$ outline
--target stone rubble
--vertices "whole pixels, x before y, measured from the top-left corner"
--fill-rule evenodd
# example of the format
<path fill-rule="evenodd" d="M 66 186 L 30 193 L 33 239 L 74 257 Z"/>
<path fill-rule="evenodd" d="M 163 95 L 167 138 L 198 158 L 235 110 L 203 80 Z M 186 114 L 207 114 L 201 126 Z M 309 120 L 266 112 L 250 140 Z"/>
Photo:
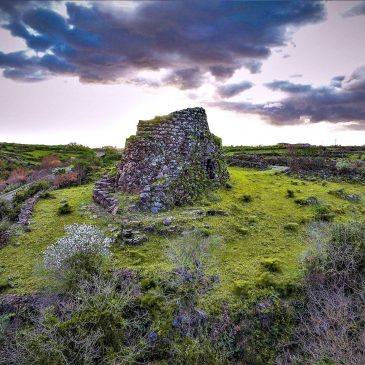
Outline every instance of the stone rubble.
<path fill-rule="evenodd" d="M 32 214 L 33 208 L 35 204 L 39 199 L 44 192 L 44 190 L 41 190 L 32 197 L 26 200 L 19 214 L 17 223 L 20 225 L 26 226 L 30 224 L 30 218 Z"/>
<path fill-rule="evenodd" d="M 115 178 L 107 175 L 104 175 L 101 179 L 96 182 L 95 187 L 93 191 L 93 198 L 94 202 L 101 206 L 105 209 L 112 214 L 117 214 L 119 211 L 118 203 L 118 199 L 111 194 L 115 192 Z"/>

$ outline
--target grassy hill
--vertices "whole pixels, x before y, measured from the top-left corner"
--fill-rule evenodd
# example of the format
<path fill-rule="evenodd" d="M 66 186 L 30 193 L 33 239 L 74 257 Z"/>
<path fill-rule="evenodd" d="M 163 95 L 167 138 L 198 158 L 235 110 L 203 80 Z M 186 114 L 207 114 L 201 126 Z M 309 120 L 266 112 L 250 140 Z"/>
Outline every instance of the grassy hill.
<path fill-rule="evenodd" d="M 289 363 L 292 354 L 299 365 L 307 362 L 306 346 L 314 348 L 309 365 L 349 363 L 348 346 L 341 347 L 351 339 L 351 351 L 361 345 L 363 302 L 365 263 L 364 245 L 365 209 L 365 186 L 363 182 L 363 148 L 336 149 L 324 152 L 319 148 L 309 155 L 305 147 L 294 157 L 305 166 L 325 166 L 328 161 L 339 160 L 344 175 L 335 175 L 337 167 L 324 175 L 312 175 L 310 170 L 287 170 L 270 161 L 292 162 L 287 147 L 226 147 L 226 155 L 238 164 L 229 167 L 230 180 L 224 187 L 210 192 L 192 205 L 179 207 L 163 213 L 138 212 L 129 209 L 136 197 L 115 192 L 121 214 L 111 215 L 92 202 L 93 182 L 103 173 L 115 174 L 120 152 L 113 150 L 96 158 L 95 151 L 78 146 L 29 146 L 6 144 L 1 150 L 7 161 L 15 161 L 28 169 L 37 168 L 45 155 L 56 154 L 63 161 L 92 158 L 93 166 L 83 184 L 49 191 L 35 203 L 29 226 L 12 225 L 12 234 L 7 244 L 0 248 L 0 365 L 11 356 L 14 364 L 28 364 L 30 357 L 40 364 L 63 364 L 65 355 L 74 365 L 86 363 L 84 356 L 99 352 L 91 364 L 105 358 L 106 364 L 240 364 L 269 365 Z M 101 229 L 101 234 L 111 238 L 110 255 L 99 261 L 100 257 L 91 255 L 88 262 L 77 255 L 74 268 L 56 278 L 44 264 L 45 253 L 56 241 L 65 236 L 65 227 L 73 224 L 87 224 Z M 242 161 L 246 163 L 251 155 L 261 163 L 258 169 L 238 166 Z M 330 349 L 334 342 L 343 350 L 334 356 Z M 127 234 L 143 239 L 138 243 L 126 240 Z M 93 344 L 92 349 L 78 350 L 80 344 Z M 69 251 L 80 242 L 78 235 L 72 241 Z M 43 312 L 43 301 L 51 305 Z M 330 344 L 320 342 L 331 338 Z M 57 255 L 52 264 L 57 267 Z"/>
<path fill-rule="evenodd" d="M 209 270 L 220 278 L 220 282 L 211 294 L 215 298 L 234 298 L 235 289 L 243 279 L 253 285 L 258 281 L 262 272 L 262 259 L 280 259 L 283 264 L 283 272 L 277 276 L 278 282 L 282 284 L 295 282 L 298 271 L 299 258 L 307 248 L 307 225 L 315 220 L 317 206 L 328 206 L 337 223 L 352 219 L 365 221 L 365 186 L 343 183 L 312 181 L 303 181 L 278 174 L 274 170 L 262 171 L 233 167 L 229 169 L 232 187 L 219 190 L 193 206 L 177 208 L 169 212 L 158 214 L 133 214 L 129 219 L 147 224 L 156 223 L 160 224 L 165 217 L 172 217 L 174 223 L 186 230 L 195 226 L 207 235 L 216 237 L 217 245 L 214 255 L 215 259 Z M 52 198 L 41 200 L 36 206 L 29 232 L 21 231 L 11 239 L 11 244 L 1 250 L 1 264 L 0 281 L 11 279 L 14 287 L 7 290 L 8 293 L 23 293 L 42 289 L 42 278 L 36 269 L 46 247 L 64 234 L 64 225 L 74 223 L 86 223 L 98 225 L 111 234 L 110 230 L 119 230 L 119 219 L 90 208 L 92 185 L 88 185 L 51 192 Z M 117 267 L 125 267 L 138 269 L 145 275 L 159 275 L 170 267 L 166 252 L 170 242 L 179 238 L 178 234 L 167 237 L 150 233 L 148 242 L 137 246 L 122 246 L 115 244 L 113 260 Z M 362 197 L 361 203 L 354 203 L 329 193 L 343 188 L 347 194 L 356 194 Z M 63 216 L 57 215 L 57 207 L 66 199 L 74 210 L 71 214 Z M 192 212 L 200 210 L 204 212 L 210 210 L 222 210 L 228 215 L 206 216 L 192 216 Z M 304 205 L 298 204 L 309 197 L 318 198 L 318 205 Z M 288 197 L 288 190 L 293 192 L 293 197 Z"/>

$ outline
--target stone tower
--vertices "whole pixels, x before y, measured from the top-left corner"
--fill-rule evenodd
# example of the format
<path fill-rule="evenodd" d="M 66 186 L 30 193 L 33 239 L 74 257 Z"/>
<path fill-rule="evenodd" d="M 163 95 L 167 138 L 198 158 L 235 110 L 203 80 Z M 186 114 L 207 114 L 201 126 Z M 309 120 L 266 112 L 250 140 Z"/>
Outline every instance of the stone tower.
<path fill-rule="evenodd" d="M 201 108 L 192 108 L 177 111 L 165 116 L 156 117 L 151 120 L 139 121 L 136 135 L 127 139 L 123 157 L 119 167 L 116 183 L 116 190 L 139 195 L 137 207 L 141 209 L 156 212 L 192 202 L 200 196 L 204 191 L 221 185 L 227 180 L 228 176 L 220 139 L 210 133 L 205 110 Z"/>

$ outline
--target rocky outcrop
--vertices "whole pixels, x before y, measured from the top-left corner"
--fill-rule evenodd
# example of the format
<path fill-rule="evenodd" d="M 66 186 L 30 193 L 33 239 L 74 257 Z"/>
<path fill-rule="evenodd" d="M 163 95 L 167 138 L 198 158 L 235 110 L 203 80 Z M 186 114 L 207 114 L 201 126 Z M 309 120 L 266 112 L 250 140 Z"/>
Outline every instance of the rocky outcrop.
<path fill-rule="evenodd" d="M 228 176 L 220 140 L 209 131 L 206 114 L 204 108 L 193 108 L 174 112 L 168 115 L 145 121 L 139 121 L 136 135 L 131 137 L 127 140 L 123 158 L 120 165 L 116 183 L 116 189 L 130 194 L 136 194 L 138 199 L 136 205 L 140 209 L 156 212 L 192 202 L 207 190 L 221 185 L 227 180 Z"/>
<path fill-rule="evenodd" d="M 105 174 L 100 180 L 96 182 L 95 187 L 93 191 L 93 198 L 94 202 L 101 206 L 111 213 L 113 214 L 117 214 L 119 210 L 118 203 L 118 199 L 111 194 L 115 192 L 115 181 L 116 183 L 115 177 L 111 177 Z"/>

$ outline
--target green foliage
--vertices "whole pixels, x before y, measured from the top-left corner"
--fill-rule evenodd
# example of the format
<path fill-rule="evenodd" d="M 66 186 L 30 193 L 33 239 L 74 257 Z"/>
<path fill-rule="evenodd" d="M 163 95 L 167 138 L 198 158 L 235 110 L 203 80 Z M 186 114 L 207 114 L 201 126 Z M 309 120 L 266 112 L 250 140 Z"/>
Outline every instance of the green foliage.
<path fill-rule="evenodd" d="M 72 208 L 69 204 L 68 202 L 63 202 L 65 203 L 60 203 L 62 204 L 58 207 L 57 211 L 59 215 L 71 214 L 70 213 L 72 212 Z"/>
<path fill-rule="evenodd" d="M 302 206 L 318 205 L 319 201 L 317 197 L 311 196 L 312 197 L 304 198 L 299 198 L 294 200 L 296 204 Z"/>
<path fill-rule="evenodd" d="M 243 202 L 247 203 L 252 202 L 253 199 L 251 195 L 249 194 L 244 194 L 244 196 L 243 194 L 241 198 L 242 202 Z"/>
<path fill-rule="evenodd" d="M 29 187 L 25 189 L 23 189 L 19 191 L 15 194 L 14 201 L 15 204 L 20 204 L 22 203 L 29 198 L 33 196 L 40 191 L 48 189 L 50 185 L 49 182 L 42 180 L 36 182 Z"/>
<path fill-rule="evenodd" d="M 279 273 L 283 271 L 283 261 L 277 258 L 266 258 L 261 261 L 261 264 L 264 269 L 270 272 L 277 273 Z"/>
<path fill-rule="evenodd" d="M 69 290 L 78 286 L 79 282 L 84 280 L 88 280 L 102 270 L 104 261 L 110 254 L 111 239 L 107 238 L 101 230 L 91 225 L 80 225 L 74 224 L 65 227 L 66 235 L 48 247 L 44 254 L 44 266 L 48 273 L 62 285 Z"/>
<path fill-rule="evenodd" d="M 42 365 L 79 364 L 104 364 L 108 365 L 117 364 L 134 364 L 142 361 L 148 348 L 147 336 L 148 332 L 148 315 L 138 306 L 138 297 L 134 292 L 133 283 L 121 281 L 117 276 L 96 276 L 87 281 L 80 283 L 75 294 L 64 298 L 62 305 L 54 309 L 48 308 L 38 320 L 38 325 L 25 328 L 21 336 L 11 339 L 14 343 L 8 344 L 9 349 L 8 364 L 26 365 L 31 363 Z"/>
<path fill-rule="evenodd" d="M 295 195 L 294 191 L 290 189 L 288 189 L 287 192 L 287 197 L 289 198 L 293 198 Z"/>
<path fill-rule="evenodd" d="M 8 216 L 11 211 L 11 207 L 10 204 L 5 201 L 1 200 L 0 201 L 0 221 L 4 219 Z"/>
<path fill-rule="evenodd" d="M 334 220 L 335 215 L 331 210 L 329 206 L 323 205 L 318 205 L 314 207 L 314 219 L 320 221 L 329 222 Z"/>
<path fill-rule="evenodd" d="M 284 229 L 288 230 L 289 231 L 297 231 L 299 229 L 299 225 L 298 223 L 290 222 L 284 225 Z"/>
<path fill-rule="evenodd" d="M 251 282 L 247 280 L 236 280 L 234 283 L 233 291 L 235 295 L 242 297 L 247 296 L 251 293 L 250 292 L 253 288 L 252 282 Z"/>
<path fill-rule="evenodd" d="M 241 234 L 242 235 L 247 235 L 249 233 L 249 229 L 244 227 L 237 227 L 237 232 Z"/>
<path fill-rule="evenodd" d="M 222 146 L 222 139 L 219 137 L 213 134 L 212 133 L 214 143 L 219 146 Z"/>
<path fill-rule="evenodd" d="M 12 288 L 13 287 L 13 283 L 11 279 L 7 278 L 8 279 L 4 279 L 0 280 L 0 293 L 4 291 L 9 288 Z"/>
<path fill-rule="evenodd" d="M 225 184 L 225 188 L 229 190 L 233 188 L 233 186 L 231 182 L 227 181 Z"/>
<path fill-rule="evenodd" d="M 173 364 L 180 365 L 203 364 L 215 365 L 219 365 L 228 364 L 227 360 L 226 355 L 222 348 L 213 343 L 211 339 L 205 333 L 196 338 L 188 337 L 181 338 L 181 340 L 174 341 L 172 345 L 172 358 Z"/>

